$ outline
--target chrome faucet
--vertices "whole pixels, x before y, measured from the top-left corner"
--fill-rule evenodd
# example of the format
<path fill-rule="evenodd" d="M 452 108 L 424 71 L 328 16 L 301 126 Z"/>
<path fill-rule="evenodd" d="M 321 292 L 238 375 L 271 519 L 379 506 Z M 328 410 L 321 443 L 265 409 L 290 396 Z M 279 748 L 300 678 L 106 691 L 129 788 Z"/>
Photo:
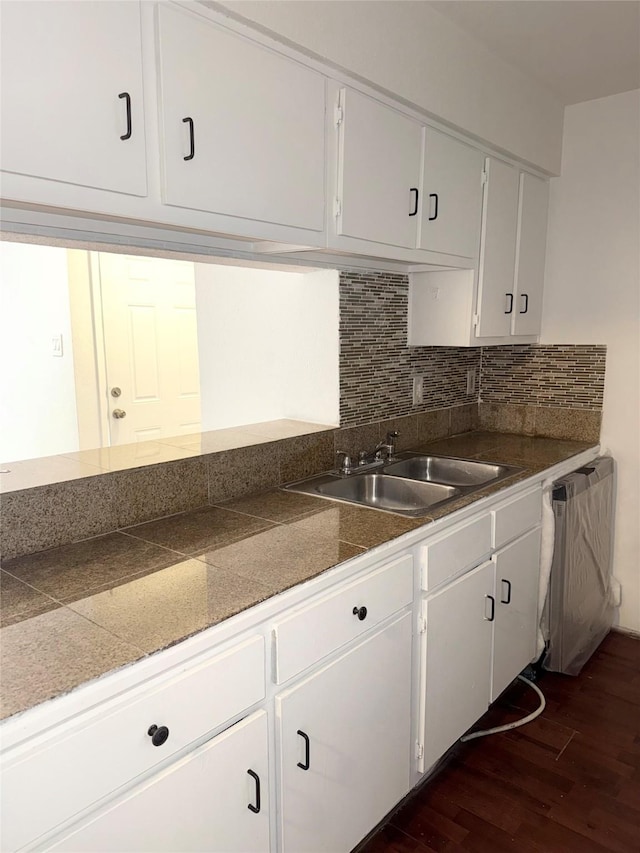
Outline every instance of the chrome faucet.
<path fill-rule="evenodd" d="M 374 450 L 374 455 L 376 459 L 382 459 L 389 460 L 395 455 L 396 449 L 396 440 L 399 434 L 398 431 L 391 431 L 387 433 L 386 440 L 378 443 Z"/>
<path fill-rule="evenodd" d="M 398 436 L 397 430 L 388 432 L 385 440 L 377 444 L 373 451 L 368 452 L 364 450 L 359 452 L 357 461 L 352 460 L 352 457 L 345 451 L 337 450 L 335 454 L 336 458 L 336 468 L 339 474 L 345 475 L 349 475 L 358 470 L 366 470 L 377 467 L 393 458 L 396 451 L 396 440 Z"/>

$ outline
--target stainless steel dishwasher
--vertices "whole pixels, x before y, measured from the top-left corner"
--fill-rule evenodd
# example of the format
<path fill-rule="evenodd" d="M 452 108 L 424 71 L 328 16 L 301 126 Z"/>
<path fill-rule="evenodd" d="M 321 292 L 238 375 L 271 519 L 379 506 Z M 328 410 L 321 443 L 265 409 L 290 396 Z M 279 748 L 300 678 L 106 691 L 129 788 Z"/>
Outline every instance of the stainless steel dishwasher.
<path fill-rule="evenodd" d="M 542 664 L 545 669 L 576 676 L 610 630 L 614 612 L 611 580 L 614 508 L 614 460 L 610 457 L 599 457 L 592 462 L 557 481 L 554 485 L 552 499 L 555 522 L 554 552 L 543 622 L 546 646 Z"/>

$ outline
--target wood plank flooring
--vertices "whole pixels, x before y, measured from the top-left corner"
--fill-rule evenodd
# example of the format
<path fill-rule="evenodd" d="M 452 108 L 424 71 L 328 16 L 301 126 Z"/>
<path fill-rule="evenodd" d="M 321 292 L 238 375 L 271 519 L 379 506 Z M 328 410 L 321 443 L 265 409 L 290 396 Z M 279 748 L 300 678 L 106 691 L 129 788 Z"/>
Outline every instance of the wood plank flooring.
<path fill-rule="evenodd" d="M 456 746 L 437 773 L 415 794 L 406 799 L 384 827 L 359 848 L 359 853 L 446 853 L 457 851 L 496 853 L 503 851 L 558 853 L 640 853 L 640 640 L 612 631 L 577 678 L 545 672 L 538 682 L 548 702 L 544 715 L 524 727 Z M 478 730 L 514 720 L 537 707 L 537 695 L 519 681 L 505 693 L 478 724 Z"/>

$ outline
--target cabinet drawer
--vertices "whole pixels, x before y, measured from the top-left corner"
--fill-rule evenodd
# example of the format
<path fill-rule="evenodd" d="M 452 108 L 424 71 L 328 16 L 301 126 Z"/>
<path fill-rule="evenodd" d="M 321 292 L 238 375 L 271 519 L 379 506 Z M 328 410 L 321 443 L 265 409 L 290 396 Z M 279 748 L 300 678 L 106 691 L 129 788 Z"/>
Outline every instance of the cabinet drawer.
<path fill-rule="evenodd" d="M 422 589 L 431 590 L 465 570 L 480 564 L 491 553 L 491 516 L 487 513 L 452 532 L 426 544 L 422 549 Z"/>
<path fill-rule="evenodd" d="M 363 578 L 341 588 L 338 592 L 320 599 L 286 619 L 276 624 L 274 628 L 275 654 L 275 682 L 280 684 L 360 635 L 389 616 L 411 603 L 413 596 L 413 572 L 411 555 L 405 555 Z"/>
<path fill-rule="evenodd" d="M 231 649 L 197 664 L 185 665 L 171 676 L 149 683 L 144 693 L 137 689 L 129 701 L 124 697 L 110 707 L 95 709 L 64 732 L 58 733 L 26 755 L 7 760 L 2 769 L 2 850 L 16 850 L 146 771 L 263 698 L 265 694 L 264 639 L 255 637 Z M 168 727 L 170 735 L 162 745 L 154 746 L 148 732 L 151 725 Z"/>
<path fill-rule="evenodd" d="M 206 851 L 210 853 L 269 853 L 268 729 L 266 712 L 259 711 L 215 737 L 144 781 L 96 812 L 44 849 L 61 853 L 125 853 L 149 851 L 156 853 L 175 853 L 179 851 Z M 257 796 L 258 785 L 261 792 L 260 807 L 256 812 Z"/>
<path fill-rule="evenodd" d="M 492 510 L 493 524 L 493 532 L 492 543 L 494 548 L 499 548 L 539 524 L 541 519 L 542 501 L 541 490 L 538 488 Z"/>

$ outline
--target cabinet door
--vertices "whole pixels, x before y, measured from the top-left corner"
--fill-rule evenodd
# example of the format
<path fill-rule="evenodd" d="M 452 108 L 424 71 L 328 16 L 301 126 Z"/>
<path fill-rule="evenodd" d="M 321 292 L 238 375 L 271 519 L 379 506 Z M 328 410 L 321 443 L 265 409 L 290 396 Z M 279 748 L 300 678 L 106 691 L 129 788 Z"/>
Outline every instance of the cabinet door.
<path fill-rule="evenodd" d="M 93 712 L 81 716 L 61 734 L 54 729 L 36 747 L 3 762 L 0 804 L 1 850 L 15 850 L 23 847 L 152 769 L 265 697 L 264 639 L 255 635 L 229 649 L 202 658 L 192 666 L 180 666 L 117 700 L 101 707 L 99 717 Z M 147 733 L 152 724 L 167 726 L 170 737 L 157 748 Z M 64 767 L 64 785 L 58 784 Z M 35 801 L 39 808 L 29 809 Z"/>
<path fill-rule="evenodd" d="M 508 685 L 535 657 L 538 607 L 541 528 L 538 527 L 514 542 L 494 556 L 496 571 L 496 610 L 494 628 L 494 639 L 491 701 L 495 700 Z"/>
<path fill-rule="evenodd" d="M 512 333 L 516 335 L 539 335 L 541 328 L 542 301 L 544 277 L 549 183 L 544 180 L 521 171 L 519 181 L 519 203 L 516 257 L 516 275 Z"/>
<path fill-rule="evenodd" d="M 487 157 L 485 167 L 487 178 L 484 191 L 480 256 L 478 307 L 479 322 L 477 332 L 478 337 L 498 337 L 510 335 L 512 316 L 515 308 L 514 285 L 515 255 L 518 206 L 519 175 L 515 168 L 499 160 Z"/>
<path fill-rule="evenodd" d="M 145 141 L 144 137 L 140 10 L 138 2 L 57 2 L 8 2 L 2 4 L 1 68 L 2 72 L 1 127 L 2 169 L 8 172 L 142 196 L 147 193 Z"/>
<path fill-rule="evenodd" d="M 248 219 L 321 231 L 324 226 L 324 132 L 325 80 L 319 74 L 248 39 L 188 13 L 160 4 L 158 11 L 159 70 L 161 93 L 161 122 L 163 150 L 163 200 L 167 204 Z"/>
<path fill-rule="evenodd" d="M 45 849 L 67 853 L 121 853 L 209 851 L 213 853 L 265 853 L 270 847 L 268 782 L 267 715 L 261 711 L 221 734 L 136 788 L 81 826 Z"/>
<path fill-rule="evenodd" d="M 337 217 L 337 234 L 374 242 L 408 248 L 415 248 L 417 244 L 417 227 L 419 216 L 419 190 L 422 126 L 398 112 L 351 89 L 342 89 L 340 93 L 342 116 L 339 139 L 338 198 L 341 210 Z"/>
<path fill-rule="evenodd" d="M 337 853 L 350 851 L 410 789 L 411 615 L 407 613 L 332 663 L 276 698 L 281 754 L 281 812 L 282 846 L 285 853 L 304 853 L 309 850 Z"/>
<path fill-rule="evenodd" d="M 423 744 L 424 748 L 423 769 L 427 770 L 488 708 L 489 700 L 493 605 L 491 601 L 494 593 L 494 565 L 488 561 L 423 603 L 423 615 L 426 621 L 426 632 L 423 647 Z"/>
<path fill-rule="evenodd" d="M 449 136 L 431 128 L 425 128 L 425 144 L 423 198 L 419 248 L 427 250 L 471 258 L 478 256 L 482 207 L 482 174 L 485 158 L 483 153 Z"/>

